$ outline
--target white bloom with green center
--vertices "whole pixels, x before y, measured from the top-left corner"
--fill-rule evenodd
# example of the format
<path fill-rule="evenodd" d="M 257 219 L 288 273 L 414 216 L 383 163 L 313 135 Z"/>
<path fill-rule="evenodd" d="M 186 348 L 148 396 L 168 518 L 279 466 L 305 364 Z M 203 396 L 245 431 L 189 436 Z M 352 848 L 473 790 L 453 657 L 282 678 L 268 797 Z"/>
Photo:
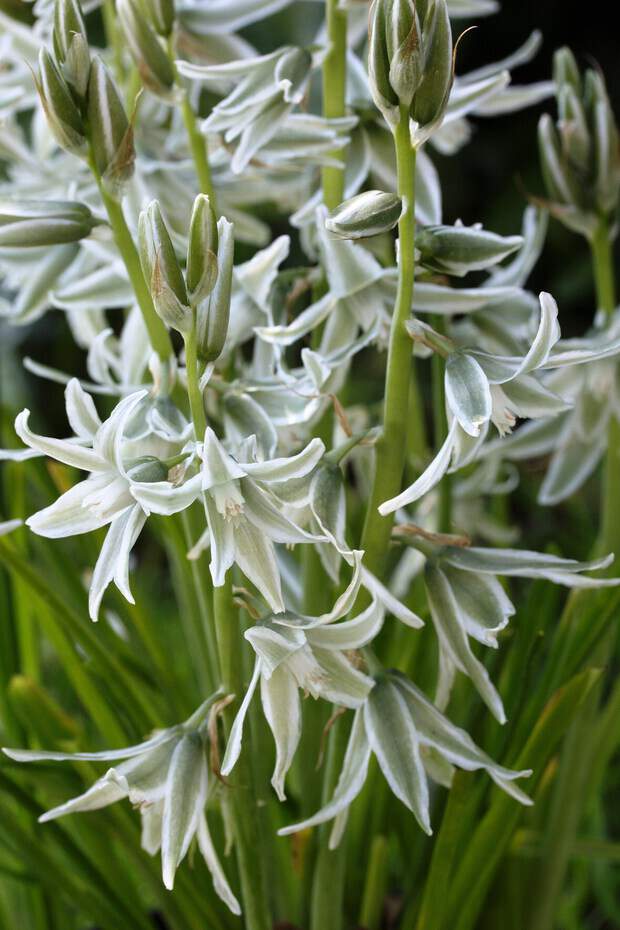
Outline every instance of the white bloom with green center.
<path fill-rule="evenodd" d="M 194 549 L 194 556 L 209 545 L 211 550 L 210 569 L 215 587 L 223 586 L 227 572 L 235 562 L 249 580 L 257 587 L 273 611 L 284 612 L 280 577 L 274 543 L 292 544 L 314 542 L 323 538 L 307 532 L 284 515 L 282 505 L 276 496 L 279 486 L 290 480 L 309 476 L 323 455 L 325 446 L 321 440 L 313 439 L 298 455 L 262 461 L 237 461 L 225 448 L 211 428 L 207 428 L 203 443 L 196 449 L 202 465 L 197 473 L 178 486 L 168 481 L 132 482 L 131 493 L 143 510 L 168 515 L 184 510 L 201 497 L 204 503 L 208 527 Z"/>
<path fill-rule="evenodd" d="M 228 883 L 214 848 L 208 828 L 205 810 L 210 788 L 207 751 L 208 745 L 208 713 L 222 694 L 216 693 L 209 698 L 182 724 L 157 732 L 143 743 L 117 750 L 71 753 L 3 748 L 3 752 L 17 762 L 44 761 L 86 761 L 121 762 L 111 768 L 84 793 L 43 814 L 39 819 L 45 822 L 70 814 L 98 810 L 124 798 L 139 809 L 142 817 L 142 846 L 152 856 L 161 849 L 163 883 L 172 891 L 176 869 L 184 859 L 194 836 L 211 874 L 215 891 L 234 914 L 241 914 L 241 909 Z"/>
<path fill-rule="evenodd" d="M 180 452 L 181 443 L 143 434 L 136 440 L 127 438 L 126 433 L 131 420 L 137 416 L 140 404 L 148 397 L 146 389 L 130 395 L 118 403 L 107 420 L 102 424 L 91 396 L 85 392 L 75 378 L 67 386 L 65 393 L 67 416 L 76 436 L 69 439 L 57 439 L 36 434 L 29 428 L 29 410 L 23 410 L 14 422 L 17 434 L 35 455 L 46 455 L 62 463 L 89 473 L 88 477 L 74 485 L 52 504 L 28 518 L 25 522 L 35 534 L 50 538 L 62 538 L 87 533 L 105 526 L 110 527 L 93 572 L 89 595 L 89 612 L 92 619 L 97 621 L 100 603 L 106 588 L 113 581 L 127 600 L 134 603 L 129 584 L 129 556 L 148 515 L 131 494 L 132 475 L 159 477 L 169 471 L 156 455 L 165 450 L 168 456 Z"/>
<path fill-rule="evenodd" d="M 353 578 L 330 612 L 317 617 L 306 616 L 290 611 L 261 621 L 246 631 L 245 637 L 251 644 L 256 654 L 253 676 L 233 725 L 222 766 L 222 774 L 227 775 L 233 768 L 241 754 L 244 722 L 253 696 L 259 683 L 263 710 L 276 744 L 276 761 L 271 784 L 281 800 L 285 800 L 284 781 L 300 740 L 302 715 L 299 688 L 316 699 L 321 698 L 345 707 L 356 708 L 362 704 L 374 684 L 371 679 L 357 668 L 349 656 L 374 638 L 381 628 L 384 616 L 383 606 L 374 598 L 368 608 L 351 620 L 339 622 L 353 608 L 362 580 L 361 551 L 353 551 Z"/>
<path fill-rule="evenodd" d="M 350 806 L 364 786 L 372 752 L 376 756 L 378 764 L 392 791 L 413 813 L 421 827 L 427 834 L 431 832 L 427 775 L 443 784 L 450 784 L 455 767 L 470 771 L 484 768 L 500 788 L 523 804 L 531 804 L 531 799 L 513 784 L 516 779 L 530 776 L 530 770 L 514 771 L 497 764 L 475 744 L 467 733 L 450 722 L 417 687 L 399 672 L 388 672 L 377 679 L 367 699 L 355 714 L 340 776 L 331 801 L 307 820 L 282 828 L 279 835 L 288 835 L 334 819 L 329 844 L 332 849 L 338 845 L 344 831 Z"/>

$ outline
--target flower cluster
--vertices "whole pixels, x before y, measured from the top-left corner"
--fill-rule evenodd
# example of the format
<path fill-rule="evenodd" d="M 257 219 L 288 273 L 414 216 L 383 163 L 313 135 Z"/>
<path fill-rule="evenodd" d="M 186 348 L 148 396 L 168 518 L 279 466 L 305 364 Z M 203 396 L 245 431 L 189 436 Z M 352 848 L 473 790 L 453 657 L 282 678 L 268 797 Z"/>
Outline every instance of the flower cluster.
<path fill-rule="evenodd" d="M 47 812 L 43 821 L 128 799 L 141 810 L 143 848 L 160 855 L 166 888 L 196 838 L 219 896 L 236 915 L 241 909 L 220 865 L 207 825 L 207 807 L 244 819 L 237 768 L 251 738 L 248 717 L 256 691 L 276 748 L 272 784 L 280 801 L 304 733 L 306 696 L 353 712 L 349 739 L 333 795 L 319 811 L 279 830 L 284 835 L 334 819 L 330 846 L 339 845 L 350 805 L 363 788 L 372 753 L 390 789 L 430 835 L 433 781 L 449 787 L 456 768 L 485 771 L 499 788 L 524 805 L 532 801 L 514 782 L 532 773 L 498 764 L 449 718 L 457 673 L 466 677 L 499 724 L 507 721 L 502 695 L 475 643 L 498 649 L 515 610 L 507 578 L 531 578 L 581 588 L 614 586 L 619 579 L 601 576 L 614 555 L 583 561 L 506 545 L 506 525 L 493 548 L 453 534 L 455 525 L 487 542 L 492 520 L 485 498 L 513 461 L 550 456 L 538 495 L 542 504 L 558 503 L 579 488 L 603 456 L 610 424 L 620 422 L 617 394 L 620 323 L 611 298 L 582 337 L 563 339 L 555 298 L 530 293 L 527 281 L 544 243 L 548 210 L 601 249 L 614 233 L 620 183 L 617 131 L 601 75 L 590 70 L 583 79 L 567 50 L 557 55 L 554 80 L 523 88 L 511 84 L 510 70 L 529 60 L 540 44 L 537 34 L 505 61 L 456 77 L 451 19 L 491 12 L 488 0 L 385 0 L 337 5 L 350 27 L 341 65 L 347 88 L 339 114 L 316 108 L 312 83 L 334 53 L 333 36 L 260 54 L 237 30 L 290 4 L 286 0 L 172 3 L 119 0 L 119 54 L 93 55 L 79 0 L 57 0 L 43 9 L 35 31 L 7 18 L 0 83 L 0 281 L 0 324 L 5 332 L 60 308 L 85 361 L 86 379 L 27 358 L 27 370 L 65 388 L 67 439 L 34 433 L 27 408 L 14 421 L 23 448 L 4 449 L 0 458 L 26 463 L 42 455 L 69 468 L 66 490 L 24 521 L 33 534 L 53 539 L 107 530 L 87 584 L 90 618 L 115 617 L 107 591 L 111 583 L 133 605 L 129 574 L 148 574 L 137 539 L 156 522 L 158 539 L 185 529 L 184 551 L 214 606 L 206 612 L 218 689 L 185 723 L 162 729 L 140 745 L 94 753 L 5 749 L 10 759 L 120 761 L 81 795 Z M 489 116 L 540 102 L 556 90 L 559 116 L 540 120 L 542 165 L 549 199 L 526 209 L 521 233 L 503 237 L 477 223 L 445 222 L 433 150 L 454 155 L 470 138 L 469 116 Z M 388 636 L 416 637 L 425 620 L 432 624 L 437 660 L 433 701 L 415 682 L 415 670 L 382 646 Z M 433 440 L 406 441 L 424 425 L 424 407 L 417 404 L 413 358 L 438 370 Z M 369 356 L 386 372 L 383 411 L 356 398 Z M 236 700 L 235 714 L 226 710 L 226 745 L 220 767 L 216 704 Z M 287 231 L 275 238 L 257 205 L 269 205 Z M 33 64 L 41 44 L 35 90 L 22 62 Z M 8 542 L 22 522 L 8 519 L 0 527 Z M 229 624 L 241 606 L 243 635 Z"/>

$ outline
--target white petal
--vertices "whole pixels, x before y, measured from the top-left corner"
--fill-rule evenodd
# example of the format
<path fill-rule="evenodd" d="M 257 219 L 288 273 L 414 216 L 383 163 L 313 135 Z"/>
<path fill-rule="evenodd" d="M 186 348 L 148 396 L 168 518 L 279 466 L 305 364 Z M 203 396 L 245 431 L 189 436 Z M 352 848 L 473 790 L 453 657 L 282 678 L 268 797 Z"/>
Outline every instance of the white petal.
<path fill-rule="evenodd" d="M 233 722 L 221 767 L 221 772 L 223 776 L 229 775 L 238 760 L 242 747 L 243 726 L 249 706 L 259 681 L 261 670 L 260 660 L 257 656 L 254 667 L 252 677 L 238 711 Z"/>
<path fill-rule="evenodd" d="M 490 419 L 492 406 L 491 394 L 488 381 L 481 367 L 474 358 L 464 353 L 458 352 L 449 355 L 445 367 L 445 386 L 446 400 L 456 418 L 465 432 L 472 436 L 479 436 L 482 425 Z"/>
<path fill-rule="evenodd" d="M 68 421 L 76 436 L 86 439 L 92 440 L 95 434 L 102 424 L 92 398 L 82 387 L 80 383 L 75 377 L 68 382 L 65 392 L 65 404 Z"/>
<path fill-rule="evenodd" d="M 42 436 L 32 432 L 28 425 L 30 411 L 25 409 L 17 417 L 15 423 L 15 431 L 25 444 L 38 451 L 65 464 L 87 471 L 95 472 L 109 470 L 109 465 L 98 452 L 70 440 L 65 440 Z"/>
<path fill-rule="evenodd" d="M 230 887 L 216 853 L 208 828 L 206 817 L 203 813 L 198 824 L 197 836 L 199 847 L 212 878 L 214 890 L 219 897 L 235 915 L 241 915 L 241 907 Z"/>
<path fill-rule="evenodd" d="M 63 494 L 54 503 L 29 517 L 26 522 L 34 533 L 50 538 L 57 538 L 85 533 L 101 527 L 110 522 L 110 516 L 88 509 L 85 503 L 93 493 L 102 494 L 110 484 L 110 475 L 97 475 L 78 483 Z"/>
<path fill-rule="evenodd" d="M 383 517 L 421 498 L 436 485 L 447 472 L 454 447 L 456 431 L 458 427 L 458 421 L 454 418 L 444 442 L 436 456 L 421 476 L 408 488 L 395 497 L 381 504 L 378 510 Z"/>
<path fill-rule="evenodd" d="M 162 876 L 165 887 L 170 890 L 173 888 L 175 871 L 187 852 L 190 842 L 196 831 L 204 810 L 207 792 L 207 765 L 203 738 L 195 731 L 185 735 L 180 739 L 171 759 L 166 787 L 162 825 Z"/>
<path fill-rule="evenodd" d="M 241 519 L 234 529 L 235 560 L 245 575 L 258 589 L 274 612 L 278 613 L 284 610 L 279 571 L 272 541 L 268 538 L 247 519 Z"/>
<path fill-rule="evenodd" d="M 276 762 L 271 782 L 278 797 L 283 802 L 286 798 L 284 787 L 285 777 L 290 767 L 301 736 L 301 710 L 297 682 L 283 664 L 282 665 L 275 669 L 269 679 L 261 677 L 261 698 L 264 715 L 273 735 L 276 747 Z"/>
<path fill-rule="evenodd" d="M 257 480 L 269 482 L 285 481 L 289 479 L 303 477 L 309 474 L 316 466 L 325 452 L 325 446 L 321 439 L 313 438 L 301 452 L 287 458 L 280 458 L 257 463 L 245 463 L 241 466 L 246 474 Z"/>
<path fill-rule="evenodd" d="M 332 819 L 347 809 L 361 790 L 366 778 L 371 751 L 366 734 L 362 711 L 358 711 L 355 715 L 339 779 L 330 802 L 310 818 L 296 824 L 290 825 L 278 830 L 278 835 L 288 835 L 320 824 Z"/>
<path fill-rule="evenodd" d="M 377 683 L 364 707 L 364 717 L 368 739 L 391 790 L 414 814 L 423 831 L 431 835 L 428 786 L 421 758 L 418 734 L 406 702 L 394 684 L 387 679 Z"/>

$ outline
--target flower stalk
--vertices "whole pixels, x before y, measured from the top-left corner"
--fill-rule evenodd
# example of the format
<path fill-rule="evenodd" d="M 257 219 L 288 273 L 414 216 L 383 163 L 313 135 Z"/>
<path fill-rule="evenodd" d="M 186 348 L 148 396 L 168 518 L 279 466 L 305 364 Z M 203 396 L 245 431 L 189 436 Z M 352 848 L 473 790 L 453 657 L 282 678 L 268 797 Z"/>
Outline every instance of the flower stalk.
<path fill-rule="evenodd" d="M 328 48 L 323 65 L 322 76 L 323 113 L 326 118 L 331 119 L 344 117 L 346 109 L 346 66 L 347 44 L 347 10 L 340 7 L 339 0 L 326 0 L 326 23 L 328 42 Z M 345 151 L 337 150 L 330 154 L 342 162 L 342 166 L 326 165 L 322 167 L 322 186 L 324 203 L 329 210 L 334 209 L 344 198 L 345 168 Z"/>
<path fill-rule="evenodd" d="M 411 141 L 408 107 L 400 106 L 400 119 L 394 130 L 394 141 L 397 163 L 398 193 L 403 202 L 403 211 L 398 225 L 399 237 L 399 271 L 397 295 L 391 324 L 386 371 L 383 418 L 383 432 L 376 445 L 375 474 L 364 526 L 361 545 L 366 552 L 365 563 L 370 571 L 381 576 L 385 562 L 394 516 L 381 516 L 378 511 L 380 504 L 392 497 L 400 489 L 406 454 L 409 411 L 409 385 L 412 374 L 412 343 L 404 326 L 411 314 L 414 284 L 415 212 L 415 189 L 416 151 Z"/>

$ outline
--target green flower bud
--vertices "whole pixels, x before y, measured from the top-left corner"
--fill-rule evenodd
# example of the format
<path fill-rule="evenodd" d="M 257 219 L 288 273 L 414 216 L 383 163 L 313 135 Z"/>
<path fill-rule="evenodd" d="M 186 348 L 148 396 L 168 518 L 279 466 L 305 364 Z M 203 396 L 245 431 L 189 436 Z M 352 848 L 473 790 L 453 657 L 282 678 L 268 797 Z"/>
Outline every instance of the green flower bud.
<path fill-rule="evenodd" d="M 175 7 L 174 0 L 142 0 L 141 5 L 143 15 L 148 18 L 155 31 L 161 36 L 166 38 L 171 34 L 175 20 Z"/>
<path fill-rule="evenodd" d="M 141 9 L 136 0 L 117 0 L 117 11 L 129 49 L 138 69 L 144 86 L 159 96 L 168 99 L 175 80 L 174 68 L 153 27 L 147 18 L 142 14 Z"/>
<path fill-rule="evenodd" d="M 142 456 L 131 463 L 127 469 L 127 475 L 132 481 L 139 482 L 155 482 L 167 480 L 169 469 L 167 465 L 155 456 Z"/>
<path fill-rule="evenodd" d="M 417 123 L 419 128 L 416 135 L 421 143 L 442 120 L 448 101 L 453 80 L 453 49 L 451 28 L 447 6 L 444 0 L 436 0 L 429 7 L 423 26 L 423 38 L 425 53 L 424 70 L 422 80 L 415 95 L 410 112 L 412 119 Z"/>
<path fill-rule="evenodd" d="M 480 228 L 459 225 L 451 226 L 440 225 L 423 228 L 416 237 L 416 248 L 420 254 L 421 261 L 427 268 L 449 275 L 462 276 L 472 271 L 483 270 L 493 266 L 522 246 L 523 240 L 521 236 L 503 237 Z"/>
<path fill-rule="evenodd" d="M 424 129 L 436 125 L 443 115 L 452 82 L 452 37 L 445 0 L 374 0 L 370 11 L 368 64 L 370 89 L 374 100 L 390 125 L 399 123 L 401 107 L 409 108 L 410 116 Z"/>
<path fill-rule="evenodd" d="M 613 211 L 617 206 L 620 189 L 620 143 L 617 126 L 602 75 L 594 70 L 587 70 L 585 77 L 585 85 L 584 96 L 591 126 L 594 155 L 594 195 L 597 207 L 605 213 Z"/>
<path fill-rule="evenodd" d="M 39 74 L 36 85 L 50 128 L 61 148 L 73 154 L 84 156 L 87 152 L 87 142 L 82 117 L 74 101 L 68 86 L 49 53 L 46 49 L 42 49 L 39 56 Z"/>
<path fill-rule="evenodd" d="M 578 196 L 574 181 L 568 170 L 561 148 L 558 133 L 552 119 L 548 114 L 544 114 L 539 120 L 538 129 L 538 138 L 542 172 L 548 195 L 552 201 L 562 204 L 572 204 Z"/>
<path fill-rule="evenodd" d="M 80 5 L 78 0 L 56 0 L 54 15 L 53 42 L 54 53 L 67 83 L 72 87 L 78 99 L 84 99 L 87 91 L 90 69 L 90 54 L 88 42 Z"/>
<path fill-rule="evenodd" d="M 157 201 L 152 201 L 146 209 L 141 212 L 138 226 L 140 259 L 145 278 L 150 287 L 152 297 L 157 313 L 169 325 L 182 333 L 191 330 L 193 320 L 183 275 Z"/>
<path fill-rule="evenodd" d="M 558 129 L 561 141 L 562 149 L 570 165 L 585 175 L 589 170 L 591 162 L 591 156 L 590 135 L 583 106 L 572 84 L 565 84 L 560 87 L 558 94 L 558 104 L 559 116 Z"/>
<path fill-rule="evenodd" d="M 189 231 L 186 273 L 186 282 L 192 304 L 201 303 L 212 291 L 217 279 L 218 271 L 218 262 L 217 258 L 218 240 L 217 219 L 208 196 L 200 193 L 194 202 Z"/>
<path fill-rule="evenodd" d="M 396 194 L 379 191 L 367 191 L 346 200 L 330 213 L 325 222 L 326 229 L 331 233 L 339 238 L 348 239 L 358 239 L 377 235 L 391 230 L 398 222 L 402 213 L 402 200 Z"/>
<path fill-rule="evenodd" d="M 102 221 L 95 218 L 88 207 L 84 204 L 72 201 L 50 201 L 8 200 L 0 202 L 0 246 L 7 247 L 27 248 L 77 242 L 89 235 L 93 228 Z"/>
<path fill-rule="evenodd" d="M 197 308 L 197 353 L 202 360 L 208 362 L 215 361 L 220 355 L 224 346 L 228 329 L 233 270 L 234 246 L 234 226 L 222 217 L 217 224 L 218 234 L 218 244 L 217 263 L 218 271 L 217 280 L 209 297 Z"/>
<path fill-rule="evenodd" d="M 90 139 L 95 166 L 105 185 L 111 193 L 116 194 L 133 173 L 135 157 L 132 128 L 128 120 L 120 95 L 112 78 L 101 60 L 97 56 L 92 63 L 88 89 L 88 116 L 90 128 Z"/>
<path fill-rule="evenodd" d="M 577 95 L 581 97 L 582 91 L 582 84 L 581 77 L 577 63 L 571 50 L 567 47 L 563 47 L 555 52 L 553 60 L 553 76 L 558 92 L 565 85 L 571 86 Z"/>

